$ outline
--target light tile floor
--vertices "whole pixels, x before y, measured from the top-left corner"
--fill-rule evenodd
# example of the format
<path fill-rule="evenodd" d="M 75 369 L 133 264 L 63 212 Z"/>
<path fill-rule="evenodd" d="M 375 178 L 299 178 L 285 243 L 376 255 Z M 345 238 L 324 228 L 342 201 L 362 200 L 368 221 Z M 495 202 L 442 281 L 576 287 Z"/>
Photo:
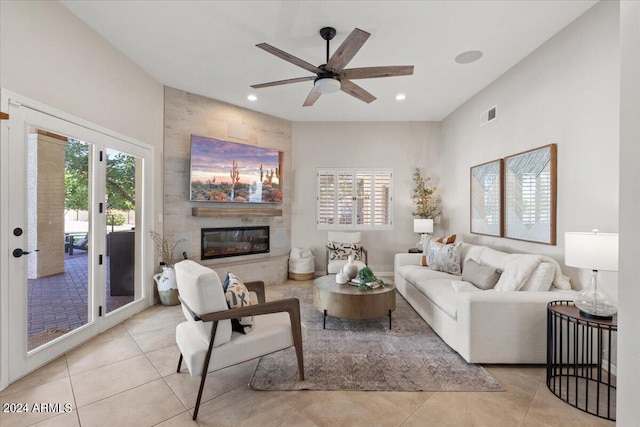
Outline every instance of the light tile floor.
<path fill-rule="evenodd" d="M 0 393 L 0 403 L 71 403 L 72 410 L 68 413 L 34 412 L 19 414 L 0 413 L 0 426 L 147 426 L 301 426 L 601 426 L 611 426 L 615 424 L 579 411 L 559 400 L 547 390 L 544 379 L 545 373 L 543 366 L 490 365 L 485 367 L 504 387 L 506 392 L 380 392 L 302 391 L 288 392 L 254 391 L 247 386 L 257 362 L 253 361 L 219 371 L 208 376 L 197 424 L 191 421 L 199 381 L 184 371 L 176 375 L 175 370 L 179 353 L 173 339 L 174 327 L 184 319 L 180 308 L 156 305 L 140 313 L 11 385 Z M 312 286 L 310 282 L 288 282 L 287 284 L 267 287 L 267 300 L 279 299 L 288 286 Z"/>

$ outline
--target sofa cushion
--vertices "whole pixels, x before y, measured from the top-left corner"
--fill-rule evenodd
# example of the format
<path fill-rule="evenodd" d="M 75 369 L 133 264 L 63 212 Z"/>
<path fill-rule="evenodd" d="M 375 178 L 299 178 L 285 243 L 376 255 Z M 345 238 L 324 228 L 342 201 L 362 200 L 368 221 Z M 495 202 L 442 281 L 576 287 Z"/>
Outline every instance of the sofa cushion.
<path fill-rule="evenodd" d="M 471 292 L 482 291 L 471 283 L 466 281 L 460 280 L 462 281 L 451 281 L 451 284 L 456 294 L 458 293 Z"/>
<path fill-rule="evenodd" d="M 462 274 L 462 280 L 469 282 L 481 289 L 484 290 L 492 289 L 498 281 L 501 272 L 495 268 L 488 266 L 481 265 L 472 259 L 468 259 L 464 264 Z"/>
<path fill-rule="evenodd" d="M 461 243 L 453 244 L 448 244 L 448 245 L 436 242 L 432 242 L 429 248 L 429 252 L 428 263 L 430 268 L 434 270 L 447 272 L 448 273 L 459 275 L 462 274 L 460 262 L 460 251 Z"/>
<path fill-rule="evenodd" d="M 431 270 L 430 268 L 417 265 L 407 264 L 409 265 L 403 265 L 398 268 L 398 274 L 410 283 L 414 284 L 422 280 L 440 279 L 461 280 L 461 276 L 454 275 L 444 272 Z"/>
<path fill-rule="evenodd" d="M 555 276 L 556 270 L 554 265 L 548 262 L 542 262 L 535 268 L 528 279 L 520 290 L 523 291 L 549 291 L 553 282 Z"/>
<path fill-rule="evenodd" d="M 457 294 L 454 289 L 451 279 L 434 279 L 432 280 L 423 280 L 416 283 L 415 287 L 440 309 L 453 319 L 456 319 L 457 303 Z"/>
<path fill-rule="evenodd" d="M 490 266 L 500 270 L 504 271 L 507 263 L 509 254 L 499 251 L 493 249 L 485 246 L 477 260 L 480 264 Z"/>

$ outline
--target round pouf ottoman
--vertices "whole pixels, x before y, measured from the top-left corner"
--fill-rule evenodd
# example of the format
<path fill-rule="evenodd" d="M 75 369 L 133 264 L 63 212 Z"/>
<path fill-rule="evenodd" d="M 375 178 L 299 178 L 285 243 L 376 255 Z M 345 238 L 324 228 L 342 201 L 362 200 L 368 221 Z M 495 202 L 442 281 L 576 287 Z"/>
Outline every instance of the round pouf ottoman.
<path fill-rule="evenodd" d="M 313 248 L 292 248 L 289 259 L 289 270 L 288 277 L 292 280 L 314 280 L 315 264 L 315 252 Z"/>

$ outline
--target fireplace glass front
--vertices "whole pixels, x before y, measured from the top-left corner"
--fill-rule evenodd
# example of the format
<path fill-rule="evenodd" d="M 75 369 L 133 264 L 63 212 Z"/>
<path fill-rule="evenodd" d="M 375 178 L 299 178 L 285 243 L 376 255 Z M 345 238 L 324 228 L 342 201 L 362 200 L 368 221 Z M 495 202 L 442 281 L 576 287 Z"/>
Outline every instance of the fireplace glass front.
<path fill-rule="evenodd" d="M 253 227 L 236 227 L 214 228 L 201 229 L 201 259 L 209 259 L 247 255 L 265 253 L 269 252 L 269 226 L 257 226 Z"/>

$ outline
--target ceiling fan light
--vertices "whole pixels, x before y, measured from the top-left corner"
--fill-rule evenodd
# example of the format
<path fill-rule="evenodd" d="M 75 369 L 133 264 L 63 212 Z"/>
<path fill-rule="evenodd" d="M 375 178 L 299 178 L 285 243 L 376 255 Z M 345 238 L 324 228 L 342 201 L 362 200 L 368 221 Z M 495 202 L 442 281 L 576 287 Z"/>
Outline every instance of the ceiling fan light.
<path fill-rule="evenodd" d="M 336 79 L 332 78 L 322 78 L 315 81 L 314 85 L 314 89 L 318 92 L 322 94 L 327 94 L 334 93 L 339 91 L 341 87 L 340 81 Z"/>

